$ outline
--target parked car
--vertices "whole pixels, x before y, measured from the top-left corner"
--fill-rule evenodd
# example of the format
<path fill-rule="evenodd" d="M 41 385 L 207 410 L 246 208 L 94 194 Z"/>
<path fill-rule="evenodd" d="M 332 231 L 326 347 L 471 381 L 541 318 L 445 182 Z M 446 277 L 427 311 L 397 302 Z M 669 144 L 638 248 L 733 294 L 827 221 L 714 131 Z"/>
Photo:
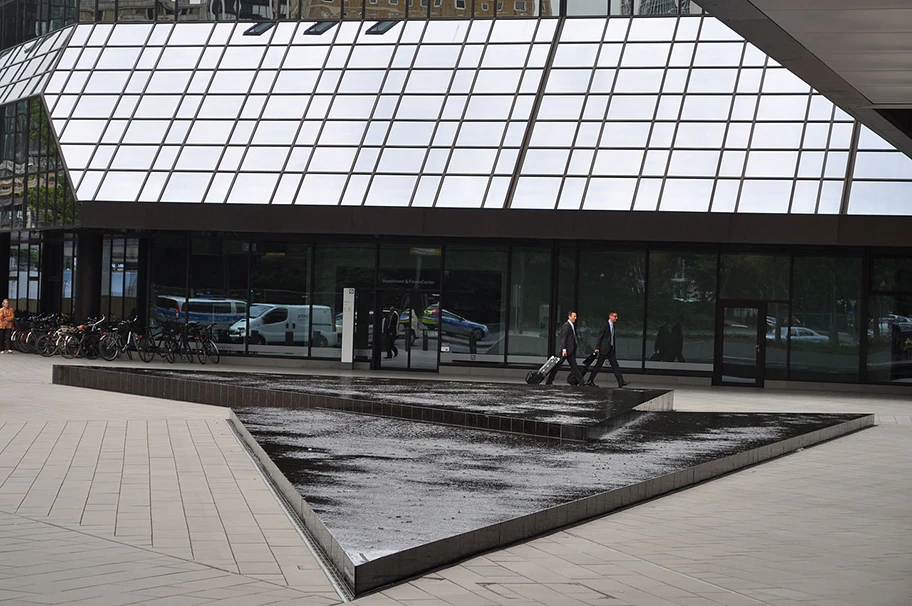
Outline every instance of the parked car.
<path fill-rule="evenodd" d="M 830 338 L 811 329 L 803 327 L 790 326 L 791 333 L 790 337 L 792 341 L 813 342 L 829 342 Z M 781 341 L 785 341 L 789 336 L 789 327 L 781 327 L 780 332 Z M 775 332 L 768 332 L 766 335 L 767 340 L 775 340 Z"/>
<path fill-rule="evenodd" d="M 887 317 L 881 318 L 877 326 L 880 337 L 891 338 L 895 329 L 901 334 L 912 334 L 912 318 L 906 316 L 902 316 L 890 313 Z M 868 338 L 874 338 L 874 328 L 868 328 L 867 332 Z"/>
<path fill-rule="evenodd" d="M 425 325 L 431 327 L 436 327 L 439 321 L 441 332 L 447 334 L 466 337 L 473 335 L 476 340 L 482 340 L 489 332 L 488 327 L 484 324 L 475 322 L 467 319 L 446 309 L 441 310 L 438 304 L 434 304 L 425 309 L 422 320 Z"/>
<path fill-rule="evenodd" d="M 275 344 L 281 345 L 287 343 L 289 336 L 294 343 L 308 343 L 310 339 L 311 314 L 313 318 L 313 346 L 318 347 L 334 347 L 337 343 L 337 335 L 331 308 L 327 306 L 317 305 L 293 305 L 255 304 L 250 306 L 249 331 L 251 342 L 262 345 Z M 248 330 L 248 320 L 239 320 L 229 329 L 228 336 L 233 342 L 241 343 Z"/>

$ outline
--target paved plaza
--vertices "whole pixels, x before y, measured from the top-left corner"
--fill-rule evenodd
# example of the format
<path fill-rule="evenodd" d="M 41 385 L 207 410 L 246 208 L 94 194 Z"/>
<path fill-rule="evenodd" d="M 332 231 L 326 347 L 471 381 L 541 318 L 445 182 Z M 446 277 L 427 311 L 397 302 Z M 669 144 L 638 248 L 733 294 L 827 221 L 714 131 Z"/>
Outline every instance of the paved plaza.
<path fill-rule="evenodd" d="M 11 353 L 0 357 L 0 603 L 8 604 L 318 605 L 341 603 L 345 599 L 226 422 L 226 408 L 51 385 L 51 365 L 65 361 Z M 676 387 L 675 409 L 711 411 L 870 412 L 877 414 L 877 426 L 593 521 L 459 563 L 353 602 L 368 606 L 607 605 L 795 605 L 860 606 L 912 604 L 912 397 L 827 392 Z M 263 370 L 224 360 L 217 370 Z M 663 386 L 636 375 L 637 386 Z"/>

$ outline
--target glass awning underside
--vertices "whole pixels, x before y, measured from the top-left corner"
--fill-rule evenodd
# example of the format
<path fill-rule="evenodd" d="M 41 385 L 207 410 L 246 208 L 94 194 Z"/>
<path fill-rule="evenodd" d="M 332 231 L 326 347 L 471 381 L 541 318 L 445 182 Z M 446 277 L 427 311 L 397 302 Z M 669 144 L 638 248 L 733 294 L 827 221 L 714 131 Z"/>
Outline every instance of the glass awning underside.
<path fill-rule="evenodd" d="M 261 35 L 244 35 L 250 23 L 84 24 L 17 47 L 0 58 L 0 104 L 42 94 L 79 201 L 327 205 L 836 214 L 912 214 L 912 162 L 863 127 L 856 136 L 853 119 L 712 17 L 612 18 L 400 22 L 383 35 L 365 34 L 374 22 L 341 22 L 318 36 L 304 33 L 313 23 L 280 22 Z"/>

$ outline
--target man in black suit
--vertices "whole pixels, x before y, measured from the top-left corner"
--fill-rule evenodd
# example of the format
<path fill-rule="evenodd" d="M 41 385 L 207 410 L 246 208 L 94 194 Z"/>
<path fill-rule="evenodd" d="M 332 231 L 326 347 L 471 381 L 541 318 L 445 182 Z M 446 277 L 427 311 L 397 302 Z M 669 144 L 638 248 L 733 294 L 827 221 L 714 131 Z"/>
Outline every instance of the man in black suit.
<path fill-rule="evenodd" d="M 595 352 L 598 354 L 598 358 L 591 373 L 589 380 L 586 385 L 595 387 L 594 379 L 598 374 L 605 360 L 607 359 L 617 380 L 619 388 L 628 384 L 621 373 L 616 357 L 615 330 L 615 325 L 618 318 L 618 313 L 613 311 L 609 313 L 607 322 L 600 330 L 597 337 Z"/>
<path fill-rule="evenodd" d="M 551 385 L 558 371 L 566 360 L 568 360 L 571 368 L 571 374 L 576 376 L 578 379 L 577 385 L 582 384 L 584 378 L 578 367 L 576 359 L 576 352 L 578 344 L 578 339 L 576 331 L 577 312 L 571 311 L 568 315 L 567 321 L 562 325 L 559 337 L 560 341 L 561 355 L 560 361 L 556 364 L 549 374 L 546 381 L 546 385 Z"/>
<path fill-rule="evenodd" d="M 388 314 L 383 318 L 382 333 L 384 341 L 384 348 L 386 352 L 386 358 L 391 358 L 398 355 L 398 351 L 395 342 L 398 337 L 398 333 L 400 316 L 395 306 L 391 304 Z"/>

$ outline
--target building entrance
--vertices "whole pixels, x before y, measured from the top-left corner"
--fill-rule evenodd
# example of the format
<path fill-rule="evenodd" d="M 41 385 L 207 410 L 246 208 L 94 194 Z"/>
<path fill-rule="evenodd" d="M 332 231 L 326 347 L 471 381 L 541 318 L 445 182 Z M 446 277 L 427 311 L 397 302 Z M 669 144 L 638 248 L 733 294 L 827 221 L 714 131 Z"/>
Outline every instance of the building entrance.
<path fill-rule="evenodd" d="M 716 331 L 713 385 L 722 385 L 763 387 L 764 379 L 767 306 L 765 302 L 750 301 L 720 300 L 716 320 Z"/>
<path fill-rule="evenodd" d="M 439 313 L 434 313 L 439 307 L 439 295 L 409 290 L 389 290 L 378 292 L 377 300 L 375 329 L 381 337 L 374 340 L 373 368 L 377 369 L 437 371 L 439 364 Z"/>

